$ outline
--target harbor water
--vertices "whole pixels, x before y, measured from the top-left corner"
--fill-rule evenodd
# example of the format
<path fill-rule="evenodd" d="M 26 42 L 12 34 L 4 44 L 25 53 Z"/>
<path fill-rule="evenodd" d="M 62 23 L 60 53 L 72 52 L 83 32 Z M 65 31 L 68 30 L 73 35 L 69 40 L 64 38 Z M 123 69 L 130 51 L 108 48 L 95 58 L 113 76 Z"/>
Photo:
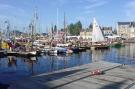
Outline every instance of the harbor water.
<path fill-rule="evenodd" d="M 111 62 L 125 64 L 133 66 L 135 66 L 135 44 L 127 44 L 123 47 L 117 48 L 113 47 L 108 49 L 96 50 L 88 50 L 85 52 L 81 52 L 76 54 L 68 55 L 56 55 L 52 56 L 46 55 L 43 54 L 42 56 L 38 57 L 27 58 L 8 56 L 10 57 L 0 58 L 0 83 L 4 83 L 8 84 L 12 81 L 14 80 L 18 80 L 23 78 L 28 77 L 39 74 L 44 73 L 46 73 L 54 71 L 71 67 L 78 66 L 94 62 L 102 60 Z"/>

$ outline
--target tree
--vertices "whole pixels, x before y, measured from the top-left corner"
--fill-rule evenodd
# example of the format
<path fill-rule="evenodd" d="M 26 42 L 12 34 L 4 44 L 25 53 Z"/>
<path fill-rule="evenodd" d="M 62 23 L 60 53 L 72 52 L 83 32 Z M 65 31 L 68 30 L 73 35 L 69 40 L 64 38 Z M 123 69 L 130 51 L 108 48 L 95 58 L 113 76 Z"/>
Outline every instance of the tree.
<path fill-rule="evenodd" d="M 54 32 L 57 32 L 57 26 L 55 24 L 54 28 Z"/>
<path fill-rule="evenodd" d="M 81 30 L 82 30 L 82 25 L 80 21 L 78 21 L 75 25 L 75 34 L 78 35 L 79 35 Z"/>
<path fill-rule="evenodd" d="M 71 35 L 79 35 L 81 30 L 82 30 L 82 25 L 80 21 L 78 21 L 78 22 L 74 24 L 72 22 L 68 27 L 69 31 Z"/>
<path fill-rule="evenodd" d="M 79 20 L 76 24 L 79 30 L 81 31 L 82 29 L 82 24 Z"/>
<path fill-rule="evenodd" d="M 68 27 L 69 31 L 71 35 L 74 35 L 74 24 L 72 22 Z"/>
<path fill-rule="evenodd" d="M 54 29 L 53 24 L 51 28 L 51 33 L 54 33 Z"/>
<path fill-rule="evenodd" d="M 92 23 L 89 25 L 89 29 L 92 29 L 93 28 L 93 24 Z"/>

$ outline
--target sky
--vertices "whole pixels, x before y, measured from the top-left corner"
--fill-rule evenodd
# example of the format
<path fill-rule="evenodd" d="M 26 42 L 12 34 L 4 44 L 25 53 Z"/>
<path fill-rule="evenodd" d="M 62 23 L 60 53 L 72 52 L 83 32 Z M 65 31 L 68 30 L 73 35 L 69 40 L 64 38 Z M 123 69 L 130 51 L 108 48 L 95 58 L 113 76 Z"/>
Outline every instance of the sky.
<path fill-rule="evenodd" d="M 40 32 L 48 32 L 48 29 L 51 28 L 52 24 L 57 24 L 57 8 L 58 10 L 58 29 L 63 28 L 63 24 L 64 12 L 66 15 L 66 24 L 74 23 L 80 20 L 82 23 L 84 28 L 88 27 L 89 25 L 92 21 L 94 17 L 95 17 L 98 22 L 101 26 L 110 26 L 115 27 L 118 21 L 134 21 L 135 19 L 135 0 L 0 0 L 0 21 L 1 25 L 5 20 L 8 20 L 9 21 L 11 25 L 15 26 L 21 30 L 24 30 L 21 28 L 26 27 L 27 27 L 30 22 L 31 22 L 35 8 L 36 7 L 37 7 L 38 17 L 38 26 L 40 30 Z"/>

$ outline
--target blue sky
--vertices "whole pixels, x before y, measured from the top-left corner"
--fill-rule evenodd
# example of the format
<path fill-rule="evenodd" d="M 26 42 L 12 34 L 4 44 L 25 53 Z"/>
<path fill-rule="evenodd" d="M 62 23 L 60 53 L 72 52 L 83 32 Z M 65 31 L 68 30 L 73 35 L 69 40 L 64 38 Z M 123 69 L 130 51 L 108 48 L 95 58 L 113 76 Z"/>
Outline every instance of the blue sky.
<path fill-rule="evenodd" d="M 66 14 L 66 23 L 68 24 L 76 22 L 79 20 L 82 22 L 84 28 L 88 27 L 88 25 L 92 22 L 92 18 L 95 17 L 101 26 L 111 26 L 115 27 L 116 23 L 119 21 L 131 21 L 135 20 L 135 0 L 0 0 L 0 21 L 1 23 L 5 21 L 3 20 L 9 20 L 11 24 L 16 26 L 20 28 L 28 26 L 32 18 L 34 10 L 35 5 L 38 9 L 37 9 L 39 17 L 39 21 L 38 21 L 41 32 L 45 32 L 47 31 L 46 29 L 51 27 L 51 24 L 56 24 L 57 22 L 57 8 L 59 8 L 59 28 L 62 28 L 63 26 L 63 19 L 64 11 Z"/>

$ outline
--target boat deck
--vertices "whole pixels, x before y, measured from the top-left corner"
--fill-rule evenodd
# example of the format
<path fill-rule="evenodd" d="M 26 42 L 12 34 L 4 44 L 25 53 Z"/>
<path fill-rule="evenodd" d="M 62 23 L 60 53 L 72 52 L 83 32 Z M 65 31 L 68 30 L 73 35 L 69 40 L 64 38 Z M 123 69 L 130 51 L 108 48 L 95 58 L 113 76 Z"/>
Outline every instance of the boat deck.
<path fill-rule="evenodd" d="M 27 57 L 36 56 L 38 55 L 33 55 L 29 53 L 31 52 L 17 52 L 7 51 L 7 55 L 10 56 L 20 56 Z"/>
<path fill-rule="evenodd" d="M 28 78 L 21 80 L 12 82 L 9 88 L 7 89 L 133 89 L 135 82 L 135 71 L 132 67 L 115 63 L 112 63 L 101 61 L 99 62 L 98 62 L 81 66 L 75 67 L 49 73 L 42 74 Z M 98 69 L 103 72 L 104 72 L 104 74 L 98 75 L 92 75 L 92 72 Z"/>

